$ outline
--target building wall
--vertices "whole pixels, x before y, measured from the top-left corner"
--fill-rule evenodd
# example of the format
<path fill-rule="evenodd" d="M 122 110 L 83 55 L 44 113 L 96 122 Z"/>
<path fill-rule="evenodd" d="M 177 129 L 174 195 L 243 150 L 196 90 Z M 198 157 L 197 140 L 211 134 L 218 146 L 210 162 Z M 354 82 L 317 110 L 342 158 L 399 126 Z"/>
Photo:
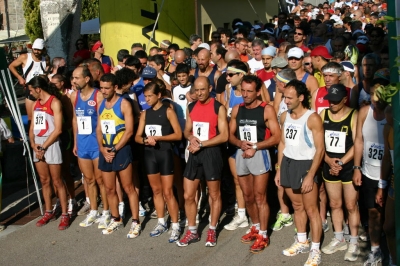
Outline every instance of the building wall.
<path fill-rule="evenodd" d="M 16 31 L 21 30 L 23 30 L 25 26 L 25 20 L 23 12 L 22 4 L 23 0 L 8 0 L 8 10 L 9 14 L 10 30 Z M 6 30 L 7 28 L 7 20 L 5 12 L 5 0 L 0 0 L 0 11 L 3 15 L 2 21 L 0 23 L 4 26 L 0 29 L 2 30 Z"/>
<path fill-rule="evenodd" d="M 210 33 L 220 27 L 224 27 L 224 24 L 228 23 L 231 29 L 231 23 L 234 18 L 240 18 L 244 21 L 248 21 L 253 24 L 257 21 L 259 22 L 268 23 L 272 16 L 278 14 L 278 1 L 262 0 L 253 0 L 249 1 L 237 0 L 198 0 L 198 5 L 197 10 L 199 19 L 198 30 L 199 35 L 203 37 L 206 41 L 208 36 L 204 36 L 204 30 L 211 25 Z M 254 11 L 250 4 L 250 2 L 254 8 Z"/>

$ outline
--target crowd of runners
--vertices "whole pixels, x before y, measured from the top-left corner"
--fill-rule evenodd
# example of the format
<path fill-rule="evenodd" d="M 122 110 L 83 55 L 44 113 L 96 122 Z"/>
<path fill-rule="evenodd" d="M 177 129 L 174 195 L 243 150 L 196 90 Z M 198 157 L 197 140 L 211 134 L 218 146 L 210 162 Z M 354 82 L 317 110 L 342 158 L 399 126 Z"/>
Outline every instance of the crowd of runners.
<path fill-rule="evenodd" d="M 344 251 L 344 260 L 356 261 L 360 253 L 359 241 L 370 241 L 371 250 L 363 265 L 376 265 L 384 259 L 380 248 L 381 234 L 385 232 L 390 254 L 390 265 L 396 265 L 394 215 L 393 144 L 393 124 L 388 87 L 390 83 L 387 26 L 379 19 L 386 14 L 386 1 L 331 1 L 315 6 L 299 1 L 291 14 L 281 12 L 269 23 L 252 24 L 237 18 L 232 21 L 231 29 L 219 28 L 211 34 L 211 41 L 203 42 L 200 36 L 193 34 L 189 38 L 190 47 L 182 47 L 167 40 L 162 41 L 160 47 L 151 47 L 147 53 L 140 43 L 134 43 L 130 50 L 120 49 L 115 60 L 104 54 L 105 48 L 100 40 L 87 47 L 83 39 L 76 40 L 77 51 L 73 59 L 74 70 L 68 74 L 65 59 L 57 57 L 46 60 L 44 40 L 36 38 L 31 52 L 18 57 L 9 67 L 21 85 L 26 85 L 26 109 L 30 123 L 29 136 L 36 168 L 40 177 L 46 212 L 36 225 L 43 226 L 61 214 L 59 230 L 67 229 L 73 215 L 87 215 L 78 222 L 82 228 L 96 224 L 103 234 L 109 235 L 122 226 L 127 203 L 132 217 L 127 237 L 136 238 L 143 232 L 154 238 L 170 230 L 169 242 L 182 247 L 201 240 L 197 228 L 200 219 L 197 207 L 207 201 L 210 209 L 208 232 L 205 236 L 205 246 L 212 247 L 217 244 L 217 230 L 249 229 L 240 241 L 250 245 L 250 253 L 260 253 L 270 244 L 268 230 L 278 231 L 294 223 L 296 232 L 294 243 L 281 252 L 287 257 L 307 252 L 309 256 L 304 265 L 320 265 L 322 252 L 327 263 L 331 254 Z M 76 210 L 74 183 L 70 168 L 76 157 L 83 179 L 86 200 L 80 211 Z M 230 223 L 218 229 L 219 219 L 228 200 L 221 191 L 232 188 L 236 212 Z M 275 219 L 271 218 L 267 195 L 275 190 L 280 209 Z M 156 227 L 146 232 L 141 231 L 141 217 L 147 215 L 159 220 Z M 145 185 L 150 186 L 154 209 L 150 213 L 142 205 Z M 327 220 L 329 214 L 335 237 L 320 248 L 321 235 L 330 230 Z M 58 199 L 54 208 L 51 200 L 54 191 Z M 19 74 L 17 67 L 22 67 L 23 75 Z"/>

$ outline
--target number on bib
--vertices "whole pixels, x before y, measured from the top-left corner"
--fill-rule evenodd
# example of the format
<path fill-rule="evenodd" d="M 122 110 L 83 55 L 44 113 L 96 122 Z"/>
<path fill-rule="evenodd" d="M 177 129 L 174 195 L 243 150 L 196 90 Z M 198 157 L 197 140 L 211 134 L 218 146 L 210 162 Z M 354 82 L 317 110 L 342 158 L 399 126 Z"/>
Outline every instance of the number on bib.
<path fill-rule="evenodd" d="M 41 130 L 46 129 L 45 112 L 41 111 L 34 111 L 34 130 Z"/>
<path fill-rule="evenodd" d="M 147 125 L 146 124 L 145 129 L 146 136 L 162 136 L 162 126 L 160 125 Z"/>
<path fill-rule="evenodd" d="M 239 126 L 239 130 L 240 138 L 241 141 L 248 141 L 253 143 L 257 143 L 257 131 L 256 126 L 252 126 L 246 125 L 244 126 Z"/>
<path fill-rule="evenodd" d="M 345 151 L 346 133 L 344 132 L 325 130 L 325 142 L 326 150 L 327 152 L 338 153 L 345 153 Z"/>
<path fill-rule="evenodd" d="M 116 134 L 115 120 L 101 120 L 101 125 L 102 133 L 105 134 Z"/>
<path fill-rule="evenodd" d="M 299 146 L 300 134 L 300 130 L 302 130 L 302 126 L 298 124 L 289 124 L 285 123 L 285 127 L 284 131 L 285 137 L 285 143 L 286 145 Z"/>
<path fill-rule="evenodd" d="M 209 139 L 209 123 L 205 122 L 198 122 L 194 121 L 193 124 L 193 135 L 199 139 L 201 141 L 205 141 Z"/>
<path fill-rule="evenodd" d="M 82 117 L 77 117 L 78 125 L 78 134 L 83 135 L 90 135 L 92 132 L 92 126 L 91 117 L 89 116 L 80 116 Z"/>
<path fill-rule="evenodd" d="M 375 166 L 381 166 L 383 157 L 384 149 L 384 144 L 376 143 L 368 141 L 367 142 L 367 155 L 365 159 L 368 164 Z"/>

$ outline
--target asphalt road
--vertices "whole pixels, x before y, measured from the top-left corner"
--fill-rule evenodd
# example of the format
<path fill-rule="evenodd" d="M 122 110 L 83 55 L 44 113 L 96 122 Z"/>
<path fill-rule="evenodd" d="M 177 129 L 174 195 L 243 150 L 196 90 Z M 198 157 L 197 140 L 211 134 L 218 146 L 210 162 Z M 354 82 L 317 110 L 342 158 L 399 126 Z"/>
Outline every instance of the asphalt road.
<path fill-rule="evenodd" d="M 137 239 L 127 239 L 126 235 L 129 230 L 130 223 L 129 219 L 125 219 L 125 227 L 109 235 L 103 235 L 96 225 L 86 228 L 79 227 L 79 222 L 85 218 L 79 215 L 65 232 L 57 229 L 59 219 L 41 228 L 35 226 L 37 219 L 21 227 L 10 227 L 0 233 L 0 265 L 4 266 L 13 265 L 123 265 L 131 264 L 136 265 L 236 265 L 303 265 L 307 258 L 308 254 L 302 254 L 292 257 L 282 255 L 282 249 L 289 247 L 293 243 L 294 225 L 284 228 L 278 232 L 272 232 L 270 246 L 258 254 L 249 253 L 249 246 L 241 243 L 240 238 L 245 232 L 247 228 L 240 228 L 234 231 L 220 230 L 217 247 L 204 247 L 207 231 L 207 216 L 203 217 L 199 227 L 202 237 L 200 242 L 191 244 L 187 247 L 179 247 L 175 244 L 168 244 L 168 232 L 156 238 L 149 237 L 149 233 L 156 224 L 156 219 L 142 218 L 142 233 Z M 322 255 L 322 265 L 362 265 L 363 258 L 367 254 L 366 243 L 361 242 L 362 253 L 357 262 L 352 263 L 343 261 L 345 251 L 330 255 Z M 321 245 L 326 245 L 333 236 L 332 228 L 325 234 L 325 242 Z M 228 223 L 232 216 L 222 216 L 221 225 Z"/>

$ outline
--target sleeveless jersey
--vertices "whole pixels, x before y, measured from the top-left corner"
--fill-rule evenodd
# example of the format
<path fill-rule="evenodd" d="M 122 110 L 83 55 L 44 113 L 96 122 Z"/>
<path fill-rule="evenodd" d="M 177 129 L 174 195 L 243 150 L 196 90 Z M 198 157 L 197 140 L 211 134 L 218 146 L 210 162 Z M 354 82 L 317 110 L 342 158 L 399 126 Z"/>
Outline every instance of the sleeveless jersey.
<path fill-rule="evenodd" d="M 315 101 L 315 106 L 317 114 L 320 114 L 322 110 L 326 109 L 330 107 L 329 102 L 329 101 L 324 99 L 324 95 L 325 97 L 328 93 L 328 89 L 326 87 L 322 87 L 317 90 L 317 93 Z M 350 88 L 347 88 L 346 86 L 347 93 L 347 97 L 346 106 L 349 106 L 350 102 Z"/>
<path fill-rule="evenodd" d="M 167 111 L 169 107 L 162 105 L 157 111 L 152 108 L 147 109 L 145 114 L 145 128 L 144 135 L 148 137 L 149 136 L 164 136 L 169 135 L 173 133 L 173 129 L 167 116 Z M 157 145 L 153 147 L 146 144 L 145 149 L 167 150 L 172 148 L 172 142 L 157 142 Z"/>
<path fill-rule="evenodd" d="M 42 137 L 46 137 L 50 135 L 54 130 L 55 129 L 54 118 L 54 114 L 52 108 L 51 110 L 51 106 L 52 100 L 56 97 L 52 95 L 51 95 L 47 101 L 46 101 L 43 106 L 38 99 L 35 103 L 32 123 L 33 121 L 34 125 L 33 131 L 35 136 Z"/>
<path fill-rule="evenodd" d="M 327 155 L 332 158 L 342 158 L 354 144 L 352 136 L 353 136 L 352 128 L 355 109 L 352 109 L 345 117 L 340 120 L 333 120 L 330 114 L 331 114 L 330 110 L 325 110 L 323 122 L 323 125 L 325 133 L 325 150 Z"/>
<path fill-rule="evenodd" d="M 386 123 L 387 123 L 386 119 L 379 121 L 375 120 L 373 116 L 373 110 L 371 105 L 369 110 L 362 129 L 362 133 L 364 142 L 363 152 L 363 156 L 362 173 L 369 178 L 375 180 L 380 180 L 380 169 L 382 164 L 382 160 L 384 151 L 384 144 L 383 129 Z"/>
<path fill-rule="evenodd" d="M 124 98 L 120 97 L 111 108 L 105 108 L 106 99 L 104 99 L 100 105 L 99 110 L 99 121 L 101 124 L 101 129 L 103 137 L 103 144 L 106 146 L 114 146 L 119 142 L 123 135 L 125 131 L 125 123 L 124 116 L 121 110 L 121 103 Z"/>
<path fill-rule="evenodd" d="M 265 86 L 266 86 L 270 97 L 270 101 L 274 101 L 275 96 L 276 92 L 276 83 L 274 79 L 270 79 L 266 81 L 264 81 Z"/>
<path fill-rule="evenodd" d="M 106 74 L 111 72 L 111 67 L 112 63 L 110 57 L 106 55 L 102 55 L 102 65 L 103 69 Z"/>
<path fill-rule="evenodd" d="M 173 98 L 175 103 L 177 103 L 179 107 L 177 108 L 180 110 L 175 110 L 179 115 L 178 115 L 178 119 L 182 129 L 183 130 L 185 126 L 186 118 L 187 101 L 186 97 L 186 93 L 190 91 L 191 87 L 191 85 L 186 86 L 188 87 L 182 87 L 180 84 L 172 89 Z"/>
<path fill-rule="evenodd" d="M 359 99 L 358 102 L 360 106 L 363 101 L 365 101 L 370 102 L 371 100 L 371 95 L 366 92 L 363 85 L 363 84 L 362 80 L 358 85 L 359 93 L 360 91 L 359 95 Z"/>
<path fill-rule="evenodd" d="M 211 139 L 219 134 L 218 129 L 218 114 L 221 104 L 212 97 L 209 102 L 203 105 L 200 101 L 196 101 L 188 105 L 189 110 L 189 114 L 193 124 L 192 132 L 193 136 L 197 137 L 201 141 L 205 141 Z"/>
<path fill-rule="evenodd" d="M 263 102 L 256 107 L 252 109 L 246 108 L 244 103 L 240 104 L 237 115 L 236 120 L 237 126 L 236 133 L 236 137 L 242 141 L 248 141 L 254 143 L 260 142 L 269 138 L 270 136 L 270 132 L 265 123 L 264 115 L 264 111 L 267 104 Z"/>
<path fill-rule="evenodd" d="M 45 59 L 46 58 L 42 57 L 42 60 L 39 62 L 34 61 L 31 53 L 28 53 L 27 56 L 27 61 L 23 69 L 23 75 L 27 83 L 34 77 L 45 73 L 46 64 Z"/>
<path fill-rule="evenodd" d="M 302 81 L 305 85 L 308 78 L 309 74 L 310 73 L 306 72 L 301 81 Z"/>
<path fill-rule="evenodd" d="M 97 96 L 98 90 L 94 89 L 89 99 L 85 101 L 82 100 L 80 94 L 80 90 L 77 91 L 76 97 L 74 105 L 75 112 L 77 119 L 77 126 L 78 130 L 77 135 L 77 146 L 78 150 L 87 151 L 98 151 L 98 144 L 96 136 L 96 129 L 98 120 L 97 105 Z"/>
<path fill-rule="evenodd" d="M 282 99 L 280 104 L 279 105 L 277 116 L 278 122 L 280 121 L 280 117 L 282 113 L 288 110 L 286 103 L 285 104 L 284 99 Z"/>
<path fill-rule="evenodd" d="M 311 110 L 307 110 L 301 117 L 295 120 L 290 117 L 290 111 L 287 112 L 285 121 L 283 126 L 285 141 L 285 147 L 283 153 L 288 158 L 296 160 L 312 160 L 314 157 L 316 151 L 311 130 L 307 127 L 307 123 L 309 116 L 315 112 Z"/>
<path fill-rule="evenodd" d="M 210 80 L 210 84 L 212 87 L 212 91 L 210 93 L 210 97 L 215 98 L 216 96 L 216 91 L 214 79 L 215 74 L 218 69 L 217 65 L 214 65 L 213 69 L 212 70 L 208 76 L 209 82 Z M 199 77 L 199 68 L 197 68 L 195 69 L 194 78 L 197 79 L 195 78 Z"/>
<path fill-rule="evenodd" d="M 227 116 L 230 117 L 231 117 L 232 108 L 236 105 L 239 104 L 243 103 L 243 98 L 240 94 L 240 96 L 236 96 L 235 93 L 236 87 L 231 87 L 230 89 L 230 93 L 228 107 L 229 107 L 227 111 Z M 225 93 L 225 99 L 227 102 L 227 96 Z"/>

